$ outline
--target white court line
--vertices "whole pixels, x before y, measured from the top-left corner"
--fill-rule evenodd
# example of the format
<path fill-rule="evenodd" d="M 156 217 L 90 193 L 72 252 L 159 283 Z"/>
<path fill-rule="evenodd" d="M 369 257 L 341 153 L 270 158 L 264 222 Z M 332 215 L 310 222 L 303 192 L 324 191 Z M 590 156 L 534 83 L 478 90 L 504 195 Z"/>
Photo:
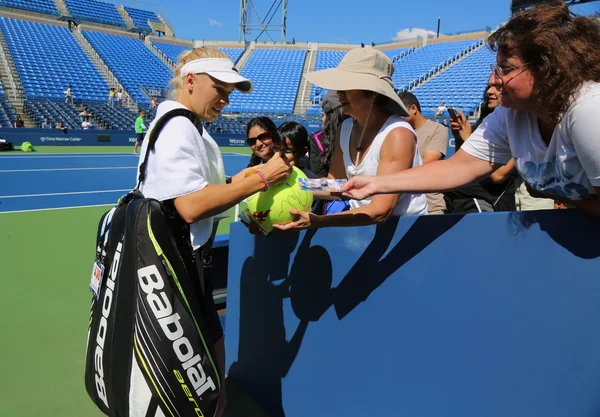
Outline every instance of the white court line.
<path fill-rule="evenodd" d="M 70 192 L 54 193 L 38 194 L 18 195 L 14 195 L 0 196 L 0 199 L 18 198 L 35 197 L 57 196 L 66 195 L 90 194 L 100 193 L 123 192 L 131 191 L 131 189 L 124 189 L 122 190 L 106 190 L 92 191 Z"/>
<path fill-rule="evenodd" d="M 57 168 L 37 169 L 33 169 L 11 170 L 0 170 L 0 173 L 27 172 L 40 172 L 63 171 L 68 171 L 91 170 L 104 170 L 127 169 L 136 169 L 139 167 L 136 166 L 132 167 L 96 167 L 74 168 Z"/>
<path fill-rule="evenodd" d="M 47 208 L 33 209 L 21 210 L 7 211 L 3 211 L 5 212 L 0 211 L 0 215 L 5 214 L 16 213 L 27 212 L 44 211 L 55 210 L 76 209 L 81 208 L 102 207 L 115 206 L 116 204 L 114 203 L 112 204 L 106 204 L 88 205 L 82 206 L 60 207 Z"/>

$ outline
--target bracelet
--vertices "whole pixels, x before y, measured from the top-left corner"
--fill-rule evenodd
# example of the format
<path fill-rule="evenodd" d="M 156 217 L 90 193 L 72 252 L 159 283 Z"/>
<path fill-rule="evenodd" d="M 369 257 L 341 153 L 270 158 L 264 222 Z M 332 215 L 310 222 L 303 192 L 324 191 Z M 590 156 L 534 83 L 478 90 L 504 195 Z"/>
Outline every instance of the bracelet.
<path fill-rule="evenodd" d="M 268 182 L 265 175 L 261 172 L 263 171 L 257 170 L 259 171 L 255 171 L 255 174 L 259 175 L 259 176 L 264 184 L 263 191 L 266 191 L 268 188 Z"/>

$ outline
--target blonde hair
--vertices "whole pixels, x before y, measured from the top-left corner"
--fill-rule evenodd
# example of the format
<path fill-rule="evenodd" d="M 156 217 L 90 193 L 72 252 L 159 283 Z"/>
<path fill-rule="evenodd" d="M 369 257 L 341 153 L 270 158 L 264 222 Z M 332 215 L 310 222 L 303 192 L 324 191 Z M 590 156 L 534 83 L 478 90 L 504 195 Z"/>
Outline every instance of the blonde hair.
<path fill-rule="evenodd" d="M 184 78 L 180 76 L 181 68 L 187 63 L 197 59 L 210 58 L 225 58 L 229 59 L 228 55 L 218 49 L 206 46 L 202 46 L 189 51 L 186 51 L 181 54 L 179 58 L 179 62 L 174 71 L 174 76 L 170 82 L 172 89 L 172 98 L 175 99 L 179 96 L 184 84 Z"/>

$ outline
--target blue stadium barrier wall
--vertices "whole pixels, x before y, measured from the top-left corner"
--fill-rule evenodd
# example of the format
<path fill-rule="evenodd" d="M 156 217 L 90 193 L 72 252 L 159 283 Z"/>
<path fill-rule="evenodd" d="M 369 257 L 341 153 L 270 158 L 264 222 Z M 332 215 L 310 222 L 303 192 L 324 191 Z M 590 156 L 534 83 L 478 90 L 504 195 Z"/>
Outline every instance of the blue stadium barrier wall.
<path fill-rule="evenodd" d="M 28 129 L 0 128 L 0 137 L 7 140 L 15 145 L 20 145 L 27 140 L 35 146 L 46 145 L 60 146 L 59 145 L 71 146 L 75 145 L 98 146 L 133 145 L 136 139 L 135 131 L 97 130 L 75 130 L 69 129 L 66 134 L 57 129 Z M 217 133 L 210 133 L 219 146 L 225 146 L 246 147 L 245 137 L 238 135 L 225 134 Z"/>
<path fill-rule="evenodd" d="M 332 229 L 254 237 L 240 224 L 231 225 L 226 332 L 227 374 L 274 417 L 337 416 L 454 417 L 507 416 L 516 417 L 571 417 L 600 415 L 600 240 L 600 220 L 577 210 L 409 217 L 377 227 Z"/>

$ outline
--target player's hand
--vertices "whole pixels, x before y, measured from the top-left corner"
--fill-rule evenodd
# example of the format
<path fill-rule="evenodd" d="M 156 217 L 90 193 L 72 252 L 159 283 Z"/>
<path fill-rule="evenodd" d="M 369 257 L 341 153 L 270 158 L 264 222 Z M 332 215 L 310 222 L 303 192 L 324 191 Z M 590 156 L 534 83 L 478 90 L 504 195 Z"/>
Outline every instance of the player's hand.
<path fill-rule="evenodd" d="M 301 230 L 306 229 L 311 227 L 318 216 L 314 214 L 309 212 L 305 212 L 294 209 L 290 209 L 290 213 L 296 217 L 292 222 L 286 224 L 280 225 L 274 225 L 273 227 L 279 230 Z"/>
<path fill-rule="evenodd" d="M 280 153 L 275 153 L 271 159 L 267 163 L 262 165 L 260 169 L 265 176 L 270 187 L 286 180 L 292 170 L 292 166 L 291 166 L 286 158 L 282 157 Z"/>
<path fill-rule="evenodd" d="M 356 200 L 362 200 L 378 193 L 377 177 L 373 176 L 354 176 L 339 189 L 344 197 Z"/>

